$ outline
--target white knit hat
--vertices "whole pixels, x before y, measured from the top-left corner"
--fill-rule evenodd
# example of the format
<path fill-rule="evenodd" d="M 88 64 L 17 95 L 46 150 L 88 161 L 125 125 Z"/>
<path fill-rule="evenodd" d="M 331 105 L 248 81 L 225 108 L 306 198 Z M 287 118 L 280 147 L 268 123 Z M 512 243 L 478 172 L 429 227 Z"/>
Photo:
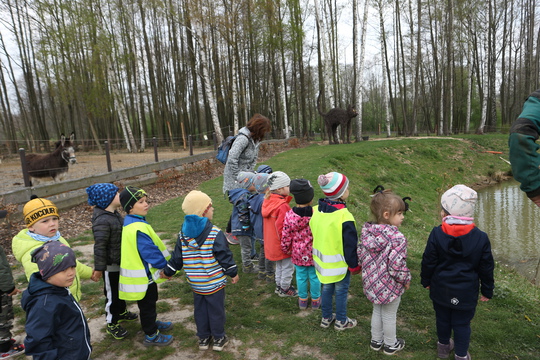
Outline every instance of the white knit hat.
<path fill-rule="evenodd" d="M 274 190 L 289 186 L 291 181 L 290 177 L 288 175 L 281 171 L 277 171 L 270 174 L 270 175 L 268 179 L 269 188 L 271 191 Z"/>
<path fill-rule="evenodd" d="M 453 216 L 473 218 L 477 197 L 477 192 L 467 186 L 459 184 L 454 186 L 443 194 L 441 198 L 441 206 L 447 213 Z"/>

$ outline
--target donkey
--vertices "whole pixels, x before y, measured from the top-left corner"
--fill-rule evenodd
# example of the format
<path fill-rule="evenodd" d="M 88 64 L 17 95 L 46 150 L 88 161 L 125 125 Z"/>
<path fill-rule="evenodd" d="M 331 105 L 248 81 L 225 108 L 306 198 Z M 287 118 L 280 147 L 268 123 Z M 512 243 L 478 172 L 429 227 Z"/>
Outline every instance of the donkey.
<path fill-rule="evenodd" d="M 37 185 L 40 179 L 51 177 L 55 182 L 62 181 L 69 168 L 68 164 L 75 164 L 76 160 L 74 146 L 74 142 L 75 134 L 72 132 L 68 141 L 62 133 L 60 140 L 56 142 L 54 151 L 48 154 L 27 154 L 25 157 L 27 169 L 30 176 L 34 181 L 33 185 Z"/>
<path fill-rule="evenodd" d="M 347 138 L 346 143 L 350 143 L 350 138 L 352 130 L 351 120 L 359 114 L 352 105 L 348 105 L 347 109 L 333 108 L 326 113 L 326 114 L 322 112 L 320 97 L 321 99 L 321 92 L 317 99 L 317 107 L 318 111 L 324 120 L 329 139 L 329 144 L 339 144 L 339 141 L 337 137 L 337 127 L 341 124 L 341 138 L 345 144 L 345 126 Z"/>

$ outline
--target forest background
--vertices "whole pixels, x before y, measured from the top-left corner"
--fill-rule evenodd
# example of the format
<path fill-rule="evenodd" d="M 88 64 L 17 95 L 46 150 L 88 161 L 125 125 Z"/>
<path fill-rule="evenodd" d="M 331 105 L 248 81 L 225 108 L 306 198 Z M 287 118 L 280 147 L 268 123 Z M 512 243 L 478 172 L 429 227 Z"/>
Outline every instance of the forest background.
<path fill-rule="evenodd" d="M 49 142 L 74 131 L 82 149 L 100 148 L 104 140 L 132 152 L 145 150 L 148 137 L 155 136 L 160 142 L 185 141 L 189 133 L 198 141 L 215 135 L 218 141 L 245 124 L 254 112 L 259 112 L 272 119 L 273 137 L 298 136 L 308 138 L 325 131 L 317 109 L 317 98 L 320 93 L 322 110 L 354 104 L 360 114 L 354 121 L 354 136 L 360 141 L 364 132 L 402 135 L 505 132 L 519 113 L 525 97 L 538 87 L 540 33 L 534 0 L 238 0 L 4 0 L 0 5 L 0 143 L 2 152 L 13 153 L 22 145 L 31 151 L 48 150 Z"/>

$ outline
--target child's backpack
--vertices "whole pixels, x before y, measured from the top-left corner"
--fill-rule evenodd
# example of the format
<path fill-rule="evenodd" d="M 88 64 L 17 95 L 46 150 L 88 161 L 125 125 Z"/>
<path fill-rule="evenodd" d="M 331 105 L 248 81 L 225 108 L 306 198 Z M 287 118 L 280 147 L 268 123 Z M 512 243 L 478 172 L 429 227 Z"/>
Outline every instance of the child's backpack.
<path fill-rule="evenodd" d="M 223 140 L 221 144 L 218 149 L 218 151 L 216 157 L 217 160 L 224 164 L 226 164 L 228 157 L 229 152 L 232 145 L 238 135 L 243 135 L 247 137 L 245 134 L 241 133 L 238 134 L 233 136 L 229 136 Z"/>

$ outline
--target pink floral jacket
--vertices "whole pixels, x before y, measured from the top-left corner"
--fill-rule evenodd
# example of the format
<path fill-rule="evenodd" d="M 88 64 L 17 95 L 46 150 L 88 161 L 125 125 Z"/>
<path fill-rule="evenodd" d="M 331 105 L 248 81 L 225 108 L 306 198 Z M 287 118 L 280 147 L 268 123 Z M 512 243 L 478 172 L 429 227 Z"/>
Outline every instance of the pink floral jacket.
<path fill-rule="evenodd" d="M 291 209 L 286 213 L 283 225 L 281 241 L 281 248 L 284 253 L 291 255 L 293 264 L 300 266 L 314 266 L 312 253 L 313 249 L 313 237 L 309 226 L 310 216 L 300 216 Z"/>
<path fill-rule="evenodd" d="M 410 283 L 411 279 L 411 274 L 406 264 L 407 252 L 407 240 L 396 226 L 385 224 L 373 224 L 368 222 L 362 227 L 361 240 L 357 250 L 359 262 L 362 267 L 363 290 L 368 299 L 375 304 L 387 304 L 393 301 L 404 293 L 406 284 Z"/>

